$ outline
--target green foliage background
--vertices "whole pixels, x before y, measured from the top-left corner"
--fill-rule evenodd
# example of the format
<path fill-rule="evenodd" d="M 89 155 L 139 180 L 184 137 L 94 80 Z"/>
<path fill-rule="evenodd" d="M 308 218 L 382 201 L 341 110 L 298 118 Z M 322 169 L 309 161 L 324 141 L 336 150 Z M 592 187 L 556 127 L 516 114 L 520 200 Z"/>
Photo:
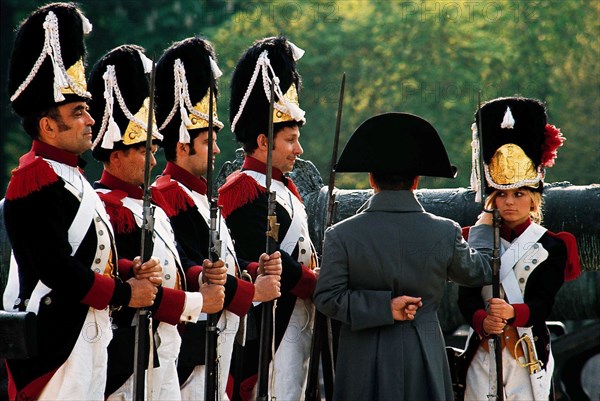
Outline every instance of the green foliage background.
<path fill-rule="evenodd" d="M 204 36 L 214 43 L 224 75 L 220 81 L 221 95 L 218 108 L 221 120 L 227 121 L 229 80 L 237 59 L 254 40 L 271 35 L 284 34 L 307 52 L 297 65 L 304 81 L 299 103 L 307 111 L 307 124 L 302 130 L 303 158 L 313 161 L 326 178 L 328 173 L 341 74 L 346 71 L 347 81 L 340 146 L 344 144 L 358 125 L 369 116 L 386 111 L 406 111 L 425 117 L 439 130 L 453 163 L 460 168 L 457 180 L 427 179 L 420 185 L 431 188 L 468 186 L 470 167 L 470 127 L 480 91 L 482 102 L 499 96 L 519 95 L 538 98 L 548 103 L 550 123 L 559 126 L 568 140 L 560 151 L 556 166 L 548 171 L 546 182 L 567 180 L 578 186 L 600 182 L 600 1 L 593 0 L 395 1 L 344 0 L 334 1 L 260 1 L 142 0 L 95 0 L 79 2 L 95 28 L 88 39 L 88 66 L 109 50 L 123 43 L 134 43 L 144 46 L 150 56 L 159 57 L 163 49 L 173 42 L 196 34 Z M 30 143 L 11 111 L 6 90 L 6 73 L 16 25 L 41 2 L 30 0 L 2 0 L 1 41 L 1 118 L 0 195 L 4 194 L 10 171 L 17 165 L 19 156 L 28 150 Z M 232 159 L 237 146 L 227 126 L 219 136 L 222 153 L 216 166 Z M 363 175 L 344 174 L 338 176 L 337 186 L 343 188 L 364 188 L 368 183 Z M 101 166 L 92 160 L 85 172 L 92 181 L 100 175 Z"/>

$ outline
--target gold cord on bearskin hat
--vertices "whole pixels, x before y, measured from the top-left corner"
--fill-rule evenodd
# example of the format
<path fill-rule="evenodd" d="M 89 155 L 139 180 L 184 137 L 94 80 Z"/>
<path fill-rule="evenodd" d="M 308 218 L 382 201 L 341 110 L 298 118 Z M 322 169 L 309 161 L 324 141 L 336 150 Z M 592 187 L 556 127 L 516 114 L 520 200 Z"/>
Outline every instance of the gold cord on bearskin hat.
<path fill-rule="evenodd" d="M 284 71 L 275 71 L 272 65 L 269 50 L 265 49 L 260 54 L 256 61 L 255 65 L 246 90 L 240 102 L 235 115 L 232 120 L 231 128 L 234 133 L 239 121 L 247 106 L 251 95 L 260 75 L 264 97 L 264 101 L 268 104 L 271 97 L 271 83 L 273 82 L 275 100 L 273 114 L 273 123 L 278 123 L 291 121 L 295 121 L 304 124 L 306 120 L 304 111 L 299 107 L 298 94 L 298 89 L 293 81 L 284 94 L 280 86 L 281 82 L 279 75 Z M 305 51 L 301 49 L 289 41 L 284 40 L 291 49 L 292 56 L 294 63 L 304 55 Z"/>
<path fill-rule="evenodd" d="M 111 150 L 145 142 L 148 130 L 147 123 L 149 113 L 154 111 L 149 110 L 150 97 L 147 75 L 151 72 L 152 62 L 143 52 L 141 47 L 130 45 L 124 45 L 114 49 L 97 62 L 90 75 L 90 90 L 94 96 L 90 104 L 90 112 L 95 119 L 101 120 L 100 128 L 94 133 L 95 137 L 92 146 L 93 154 L 97 159 L 100 154 L 108 155 Z M 152 136 L 157 140 L 162 140 L 163 136 L 158 132 L 157 125 L 153 123 Z"/>

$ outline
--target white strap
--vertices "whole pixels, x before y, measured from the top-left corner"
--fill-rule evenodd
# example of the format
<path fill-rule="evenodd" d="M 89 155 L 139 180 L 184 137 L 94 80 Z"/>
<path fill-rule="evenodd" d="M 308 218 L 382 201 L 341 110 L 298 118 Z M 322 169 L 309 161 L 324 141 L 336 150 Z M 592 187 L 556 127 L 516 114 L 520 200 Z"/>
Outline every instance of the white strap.
<path fill-rule="evenodd" d="M 178 253 L 174 241 L 169 241 L 169 238 L 173 236 L 170 231 L 171 228 L 169 224 L 165 225 L 164 222 L 165 219 L 159 218 L 155 215 L 155 220 L 154 231 L 156 235 L 176 257 L 177 263 L 180 264 Z M 137 200 L 129 197 L 122 199 L 123 205 L 131 211 L 135 218 L 136 223 L 138 227 L 141 227 L 143 220 L 141 200 Z"/>
<path fill-rule="evenodd" d="M 79 199 L 80 197 L 80 205 L 75 217 L 68 230 L 68 240 L 72 248 L 71 256 L 75 255 L 93 220 L 96 209 L 98 197 L 89 183 L 81 174 L 78 169 L 49 159 L 45 159 L 58 175 L 66 183 L 65 187 Z M 9 274 L 9 279 L 3 299 L 5 307 L 9 307 L 14 309 L 14 304 L 20 290 L 20 285 L 18 279 L 18 267 L 14 256 L 11 251 L 11 260 Z M 51 288 L 47 286 L 40 280 L 39 280 L 33 290 L 26 306 L 26 310 L 37 314 L 42 298 L 51 292 Z"/>
<path fill-rule="evenodd" d="M 533 222 L 511 245 L 503 254 L 501 258 L 502 267 L 508 267 L 508 273 L 502 278 L 502 287 L 510 304 L 515 304 L 524 303 L 523 293 L 520 288 L 513 270 L 518 261 L 525 256 L 529 247 L 543 236 L 547 229 Z M 548 398 L 547 375 L 553 373 L 548 371 L 547 367 L 545 367 L 538 372 L 530 375 L 530 379 L 534 396 L 536 401 L 547 400 Z M 526 335 L 533 339 L 532 327 L 516 327 L 519 337 Z M 531 350 L 537 359 L 537 353 L 535 346 Z M 523 343 L 521 344 L 526 355 L 528 351 Z"/>
<path fill-rule="evenodd" d="M 307 220 L 302 216 L 307 216 L 304 207 L 282 182 L 273 179 L 272 185 L 276 186 L 275 192 L 278 203 L 287 209 L 292 218 L 290 225 L 285 237 L 280 242 L 280 249 L 291 255 L 301 235 L 302 222 Z M 266 188 L 266 175 L 255 171 L 247 170 L 241 171 L 250 177 L 251 177 L 260 185 Z M 283 194 L 287 194 L 289 200 L 286 200 Z"/>
<path fill-rule="evenodd" d="M 547 229 L 535 223 L 531 223 L 527 229 L 516 239 L 511 244 L 509 248 L 504 251 L 501 257 L 501 263 L 500 280 L 503 282 L 506 277 L 512 272 L 515 265 L 522 257 L 526 255 L 531 244 L 535 243 L 543 236 Z"/>

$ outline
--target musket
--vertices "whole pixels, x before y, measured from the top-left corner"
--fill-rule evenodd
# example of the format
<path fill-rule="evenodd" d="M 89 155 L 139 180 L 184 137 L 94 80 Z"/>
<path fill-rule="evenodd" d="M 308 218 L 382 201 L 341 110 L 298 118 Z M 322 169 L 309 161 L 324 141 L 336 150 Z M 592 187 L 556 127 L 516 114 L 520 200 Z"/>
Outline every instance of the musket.
<path fill-rule="evenodd" d="M 210 208 L 209 245 L 208 250 L 209 259 L 212 263 L 218 261 L 221 256 L 221 247 L 222 243 L 217 225 L 218 213 L 218 208 L 217 201 L 213 195 L 213 176 L 214 172 L 213 159 L 213 106 L 214 78 L 211 73 L 209 76 L 209 100 L 208 137 L 207 172 L 207 197 L 209 202 Z M 218 370 L 218 362 L 217 347 L 219 334 L 217 324 L 221 313 L 208 314 L 206 327 L 205 368 L 205 401 L 214 401 L 219 399 Z"/>
<path fill-rule="evenodd" d="M 141 235 L 141 249 L 140 253 L 142 262 L 146 262 L 151 258 L 153 250 L 154 210 L 152 203 L 150 185 L 150 178 L 152 151 L 152 140 L 154 99 L 155 77 L 155 64 L 152 60 L 152 66 L 150 86 L 149 107 L 147 126 L 147 136 L 145 146 L 144 184 L 143 205 L 143 217 Z M 148 308 L 139 308 L 136 313 L 135 318 L 136 323 L 134 357 L 133 392 L 133 397 L 135 401 L 143 401 L 146 399 L 145 394 L 145 368 L 152 369 L 152 366 L 146 366 L 147 361 L 146 352 L 151 340 L 150 331 L 151 313 Z"/>
<path fill-rule="evenodd" d="M 483 158 L 483 138 L 481 116 L 481 107 L 480 92 L 478 92 L 478 116 L 477 120 L 478 124 L 479 148 L 480 184 L 482 208 L 486 213 L 492 213 L 493 227 L 492 275 L 492 294 L 493 298 L 500 298 L 500 223 L 501 219 L 497 207 L 491 210 L 485 209 L 485 177 Z M 497 401 L 504 401 L 503 384 L 503 370 L 501 340 L 500 335 L 493 335 L 493 342 L 496 370 L 496 393 L 495 397 Z"/>
<path fill-rule="evenodd" d="M 266 182 L 266 189 L 268 196 L 267 230 L 266 235 L 266 252 L 269 256 L 278 249 L 278 237 L 279 223 L 277 223 L 276 208 L 276 191 L 271 191 L 272 171 L 272 152 L 274 132 L 273 120 L 274 100 L 274 79 L 270 84 L 270 100 L 269 109 L 267 153 Z M 267 401 L 268 395 L 269 365 L 271 358 L 271 354 L 273 334 L 273 308 L 275 301 L 262 302 L 261 329 L 259 347 L 257 390 L 257 401 Z"/>
<path fill-rule="evenodd" d="M 325 397 L 327 401 L 332 400 L 333 390 L 334 374 L 333 347 L 331 324 L 331 320 L 316 309 L 308 372 L 307 387 L 305 393 L 305 399 L 308 401 L 321 401 L 319 385 L 319 360 L 322 359 L 323 376 L 325 392 Z M 346 75 L 344 73 L 342 77 L 338 102 L 338 106 L 329 178 L 325 230 L 333 224 L 337 207 L 336 197 L 333 191 L 335 184 L 337 157 L 342 114 Z M 324 335 L 327 341 L 323 342 Z"/>

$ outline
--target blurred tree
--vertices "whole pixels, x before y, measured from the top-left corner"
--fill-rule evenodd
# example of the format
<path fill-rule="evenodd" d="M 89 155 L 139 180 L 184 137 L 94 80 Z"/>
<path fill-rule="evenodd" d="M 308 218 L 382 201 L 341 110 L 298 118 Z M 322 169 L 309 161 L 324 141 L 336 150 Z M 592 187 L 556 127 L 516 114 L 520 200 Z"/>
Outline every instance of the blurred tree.
<path fill-rule="evenodd" d="M 550 122 L 560 127 L 568 139 L 560 153 L 556 166 L 548 171 L 547 182 L 567 180 L 580 185 L 599 182 L 600 152 L 600 1 L 567 2 L 558 0 L 432 1 L 316 0 L 304 2 L 281 0 L 269 1 L 94 0 L 81 2 L 82 8 L 95 27 L 88 40 L 88 66 L 110 49 L 125 42 L 143 45 L 150 56 L 159 57 L 163 49 L 175 41 L 197 34 L 207 37 L 215 46 L 224 75 L 220 80 L 221 95 L 218 106 L 220 119 L 228 121 L 228 89 L 231 74 L 240 55 L 255 39 L 283 33 L 307 52 L 297 65 L 304 81 L 299 101 L 308 114 L 301 138 L 306 159 L 312 160 L 326 177 L 329 166 L 341 72 L 347 72 L 347 81 L 340 149 L 359 124 L 373 114 L 395 110 L 413 113 L 428 119 L 440 133 L 453 163 L 460 168 L 457 180 L 423 179 L 422 187 L 452 187 L 469 185 L 471 126 L 479 91 L 483 102 L 499 96 L 519 95 L 538 98 L 548 103 Z M 10 170 L 16 166 L 19 155 L 28 150 L 29 142 L 11 112 L 5 87 L 7 62 L 13 39 L 12 28 L 39 4 L 32 0 L 2 0 L 2 95 L 0 104 L 4 155 L 0 159 L 0 196 L 4 192 Z M 217 160 L 217 169 L 225 160 L 232 160 L 237 146 L 227 124 L 219 136 L 222 153 Z M 339 175 L 338 186 L 348 188 L 368 186 L 363 174 Z M 98 176 L 101 166 L 91 162 L 85 172 L 92 180 Z"/>

